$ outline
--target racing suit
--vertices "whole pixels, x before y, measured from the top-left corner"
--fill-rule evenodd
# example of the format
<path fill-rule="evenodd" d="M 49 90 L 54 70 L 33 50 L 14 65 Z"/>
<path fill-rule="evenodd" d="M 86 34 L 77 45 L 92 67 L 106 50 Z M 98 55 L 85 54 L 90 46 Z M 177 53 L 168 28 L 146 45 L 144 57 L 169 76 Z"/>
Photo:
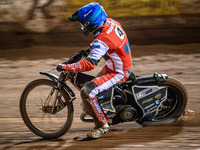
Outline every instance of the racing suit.
<path fill-rule="evenodd" d="M 85 105 L 87 108 L 89 113 L 93 118 L 96 126 L 101 126 L 109 122 L 108 121 L 101 107 L 98 102 L 98 100 L 96 97 L 97 94 L 107 89 L 120 82 L 125 82 L 130 75 L 132 68 L 132 60 L 131 53 L 127 36 L 125 32 L 117 21 L 107 18 L 103 25 L 99 27 L 97 31 L 95 31 L 96 34 L 91 46 L 89 55 L 83 60 L 76 63 L 66 65 L 61 68 L 65 69 L 71 72 L 82 72 L 91 70 L 95 68 L 102 57 L 104 57 L 106 64 L 104 68 L 104 74 L 101 76 L 94 79 L 86 84 L 81 90 L 81 96 Z"/>

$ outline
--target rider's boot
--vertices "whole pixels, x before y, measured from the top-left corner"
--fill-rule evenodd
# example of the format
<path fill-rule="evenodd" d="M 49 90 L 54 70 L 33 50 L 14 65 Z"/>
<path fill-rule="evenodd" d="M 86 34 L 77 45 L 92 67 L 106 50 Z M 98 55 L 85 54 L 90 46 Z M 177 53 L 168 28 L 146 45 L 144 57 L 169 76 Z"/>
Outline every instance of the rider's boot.
<path fill-rule="evenodd" d="M 97 126 L 90 132 L 87 134 L 88 138 L 93 138 L 93 139 L 102 137 L 102 136 L 108 132 L 109 132 L 109 125 L 107 124 L 104 125 L 100 127 L 97 127 Z"/>

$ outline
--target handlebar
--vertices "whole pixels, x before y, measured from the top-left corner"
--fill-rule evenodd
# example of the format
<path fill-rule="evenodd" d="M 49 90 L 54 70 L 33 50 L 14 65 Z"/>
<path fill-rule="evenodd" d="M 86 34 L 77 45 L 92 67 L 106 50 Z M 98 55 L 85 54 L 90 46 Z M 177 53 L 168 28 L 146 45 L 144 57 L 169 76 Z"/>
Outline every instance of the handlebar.
<path fill-rule="evenodd" d="M 80 59 L 81 61 L 81 59 L 83 55 L 81 51 L 78 51 L 78 52 L 71 54 L 73 55 L 69 58 L 70 59 L 62 63 L 63 64 L 70 64 L 78 62 Z"/>
<path fill-rule="evenodd" d="M 55 68 L 57 67 L 54 68 L 47 71 L 50 72 L 57 69 Z"/>
<path fill-rule="evenodd" d="M 81 50 L 77 52 L 72 54 L 72 56 L 66 61 L 61 63 L 64 64 L 70 64 L 75 63 L 81 60 L 81 59 L 84 55 L 83 56 L 83 51 Z M 55 68 L 57 67 L 54 68 L 47 71 L 50 72 L 57 69 Z"/>

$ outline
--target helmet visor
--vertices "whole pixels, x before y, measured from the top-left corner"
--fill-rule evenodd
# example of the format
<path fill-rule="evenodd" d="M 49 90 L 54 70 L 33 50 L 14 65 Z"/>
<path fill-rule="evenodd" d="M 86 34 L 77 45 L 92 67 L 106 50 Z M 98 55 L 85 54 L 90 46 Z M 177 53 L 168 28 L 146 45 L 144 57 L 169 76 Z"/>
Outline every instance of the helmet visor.
<path fill-rule="evenodd" d="M 73 15 L 68 18 L 70 21 L 79 21 L 78 11 L 76 11 Z"/>

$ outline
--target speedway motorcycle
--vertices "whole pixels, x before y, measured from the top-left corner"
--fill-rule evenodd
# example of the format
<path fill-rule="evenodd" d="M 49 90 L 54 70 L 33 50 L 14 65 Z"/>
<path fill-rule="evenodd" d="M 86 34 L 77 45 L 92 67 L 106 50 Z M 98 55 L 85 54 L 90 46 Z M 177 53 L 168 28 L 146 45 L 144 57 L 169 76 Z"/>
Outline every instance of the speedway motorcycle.
<path fill-rule="evenodd" d="M 132 73 L 126 82 L 117 84 L 111 88 L 98 94 L 97 97 L 100 105 L 109 121 L 109 125 L 114 125 L 125 122 L 135 121 L 143 126 L 171 123 L 177 120 L 186 108 L 188 97 L 186 89 L 181 82 L 173 78 L 168 77 L 166 74 L 162 74 L 154 73 L 153 75 L 141 76 L 136 76 Z M 89 81 L 90 81 L 96 77 L 85 73 L 62 71 L 59 76 L 48 72 L 40 72 L 40 74 L 49 78 L 45 79 L 38 79 L 31 82 L 26 86 L 21 95 L 20 102 L 20 111 L 23 121 L 30 130 L 37 135 L 47 139 L 57 138 L 65 134 L 71 127 L 74 115 L 74 111 L 73 102 L 76 98 L 74 91 L 70 88 L 69 84 L 75 87 L 79 90 Z M 67 64 L 78 62 L 83 56 L 82 52 L 78 52 L 72 57 L 64 63 Z M 88 118 L 87 108 L 83 105 L 83 112 L 80 117 L 83 122 L 93 122 L 92 118 Z M 54 67 L 51 71 L 56 69 Z"/>

